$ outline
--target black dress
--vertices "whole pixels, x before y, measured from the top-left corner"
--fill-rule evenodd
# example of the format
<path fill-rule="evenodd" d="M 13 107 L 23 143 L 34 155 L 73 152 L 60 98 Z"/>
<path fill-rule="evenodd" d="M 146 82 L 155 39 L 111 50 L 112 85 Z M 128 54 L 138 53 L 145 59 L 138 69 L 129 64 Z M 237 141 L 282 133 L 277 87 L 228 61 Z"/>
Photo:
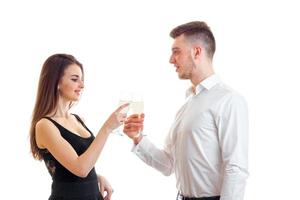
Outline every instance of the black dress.
<path fill-rule="evenodd" d="M 51 195 L 48 200 L 104 200 L 99 190 L 96 171 L 95 171 L 94 167 L 90 172 L 87 177 L 83 178 L 77 176 L 72 173 L 58 162 L 47 149 L 40 149 L 46 166 L 53 180 L 52 185 Z M 94 139 L 95 138 L 91 131 L 87 128 L 80 118 L 76 115 L 74 115 L 81 124 L 88 130 L 91 135 L 90 137 L 86 138 L 81 137 L 71 132 L 55 121 L 48 117 L 44 117 L 51 121 L 59 130 L 61 135 L 66 141 L 70 143 L 79 156 L 80 155 L 85 152 Z"/>

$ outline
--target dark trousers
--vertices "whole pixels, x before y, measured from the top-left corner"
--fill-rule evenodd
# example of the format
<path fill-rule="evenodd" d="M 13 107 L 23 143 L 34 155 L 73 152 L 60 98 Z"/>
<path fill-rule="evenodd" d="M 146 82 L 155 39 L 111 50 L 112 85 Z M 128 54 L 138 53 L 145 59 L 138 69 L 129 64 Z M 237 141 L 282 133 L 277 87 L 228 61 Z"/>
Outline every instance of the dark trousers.
<path fill-rule="evenodd" d="M 178 193 L 176 200 L 219 200 L 220 198 L 220 196 L 206 197 L 198 197 L 200 198 L 192 197 L 186 197 Z"/>

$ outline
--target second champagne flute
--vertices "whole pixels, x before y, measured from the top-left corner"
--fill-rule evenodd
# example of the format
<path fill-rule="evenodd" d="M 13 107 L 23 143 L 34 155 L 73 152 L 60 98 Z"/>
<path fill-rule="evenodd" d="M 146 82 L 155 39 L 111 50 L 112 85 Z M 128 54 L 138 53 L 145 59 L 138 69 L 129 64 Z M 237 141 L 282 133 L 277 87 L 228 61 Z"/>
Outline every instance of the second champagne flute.
<path fill-rule="evenodd" d="M 140 118 L 140 116 L 144 111 L 144 106 L 143 95 L 140 93 L 132 93 L 132 100 L 130 105 L 131 109 L 131 114 L 138 114 L 139 116 Z M 140 130 L 139 133 L 140 135 L 142 132 L 142 130 Z"/>

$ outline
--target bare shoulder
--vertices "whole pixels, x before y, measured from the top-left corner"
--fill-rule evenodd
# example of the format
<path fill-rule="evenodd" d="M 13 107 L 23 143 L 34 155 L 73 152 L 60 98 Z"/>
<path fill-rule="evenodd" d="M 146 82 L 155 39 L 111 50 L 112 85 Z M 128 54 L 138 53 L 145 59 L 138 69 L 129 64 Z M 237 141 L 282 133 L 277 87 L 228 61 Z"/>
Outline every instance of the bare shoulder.
<path fill-rule="evenodd" d="M 36 131 L 40 130 L 57 129 L 53 123 L 53 122 L 50 121 L 50 120 L 43 118 L 39 120 L 36 124 Z"/>
<path fill-rule="evenodd" d="M 58 137 L 60 134 L 58 129 L 50 120 L 43 118 L 37 122 L 35 129 L 36 139 L 38 146 L 42 148 L 45 147 L 44 143 L 48 140 L 54 137 Z"/>

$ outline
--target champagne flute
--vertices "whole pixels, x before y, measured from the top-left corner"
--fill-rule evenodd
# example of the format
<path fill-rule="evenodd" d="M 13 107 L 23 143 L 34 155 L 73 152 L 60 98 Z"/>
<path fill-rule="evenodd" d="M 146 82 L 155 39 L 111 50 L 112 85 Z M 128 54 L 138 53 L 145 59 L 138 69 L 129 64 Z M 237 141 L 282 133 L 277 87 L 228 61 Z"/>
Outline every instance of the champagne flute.
<path fill-rule="evenodd" d="M 119 101 L 118 105 L 120 106 L 125 104 L 127 103 L 131 104 L 131 93 L 122 91 L 120 94 Z M 123 136 L 124 134 L 122 130 L 123 130 L 123 127 L 122 127 L 124 123 L 122 123 L 122 125 L 114 130 L 113 133 L 117 133 L 118 135 Z M 126 107 L 121 110 L 120 112 L 126 114 L 128 113 L 130 106 L 130 105 Z"/>
<path fill-rule="evenodd" d="M 132 99 L 130 106 L 131 110 L 131 114 L 138 114 L 139 118 L 144 111 L 144 104 L 143 97 L 142 93 L 134 92 L 136 93 L 132 93 L 132 97 L 131 101 Z M 142 130 L 139 130 L 138 135 L 142 133 Z"/>

